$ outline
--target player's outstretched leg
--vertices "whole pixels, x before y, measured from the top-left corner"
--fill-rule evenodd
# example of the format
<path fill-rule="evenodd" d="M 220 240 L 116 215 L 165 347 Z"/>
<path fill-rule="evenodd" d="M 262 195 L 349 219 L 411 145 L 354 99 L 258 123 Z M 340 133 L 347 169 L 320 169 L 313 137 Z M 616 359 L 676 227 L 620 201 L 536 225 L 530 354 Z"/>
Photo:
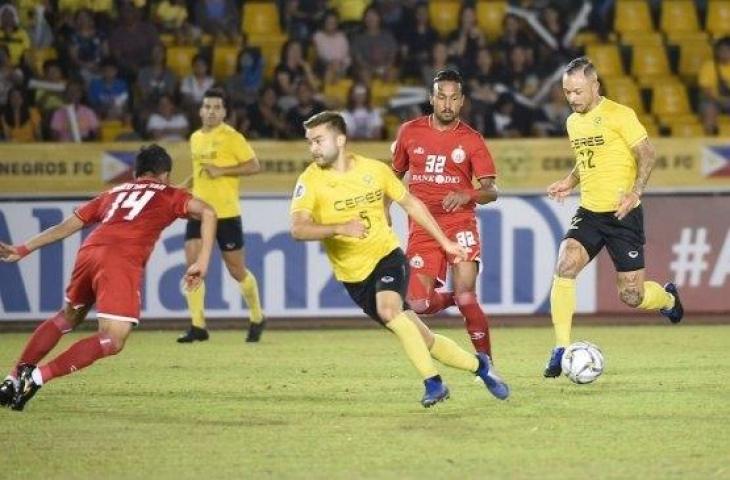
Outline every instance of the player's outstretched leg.
<path fill-rule="evenodd" d="M 17 379 L 8 376 L 0 385 L 0 406 L 5 407 L 10 405 L 16 393 L 17 389 Z"/>
<path fill-rule="evenodd" d="M 18 368 L 18 388 L 14 396 L 11 406 L 12 409 L 18 411 L 22 411 L 27 403 L 36 393 L 42 386 L 34 380 L 32 374 L 36 369 L 35 365 L 29 364 L 21 364 Z"/>
<path fill-rule="evenodd" d="M 421 403 L 425 408 L 429 408 L 437 403 L 445 400 L 449 398 L 450 394 L 448 387 L 443 382 L 439 374 L 435 376 L 424 380 L 425 390 L 424 396 L 422 398 Z"/>
<path fill-rule="evenodd" d="M 559 377 L 562 372 L 561 362 L 565 348 L 563 347 L 555 347 L 552 351 L 547 363 L 545 367 L 543 375 L 547 378 L 552 378 Z"/>
<path fill-rule="evenodd" d="M 479 366 L 476 372 L 477 376 L 481 378 L 489 392 L 497 398 L 501 400 L 507 399 L 510 395 L 510 391 L 509 387 L 500 376 L 496 373 L 488 355 L 484 353 L 477 353 L 476 356 L 479 362 Z"/>
<path fill-rule="evenodd" d="M 674 298 L 674 304 L 671 308 L 667 309 L 661 309 L 660 313 L 669 319 L 673 323 L 678 323 L 682 320 L 684 312 L 683 308 L 678 292 L 678 290 L 675 284 L 671 282 L 664 284 L 664 289 L 667 293 L 671 294 Z"/>

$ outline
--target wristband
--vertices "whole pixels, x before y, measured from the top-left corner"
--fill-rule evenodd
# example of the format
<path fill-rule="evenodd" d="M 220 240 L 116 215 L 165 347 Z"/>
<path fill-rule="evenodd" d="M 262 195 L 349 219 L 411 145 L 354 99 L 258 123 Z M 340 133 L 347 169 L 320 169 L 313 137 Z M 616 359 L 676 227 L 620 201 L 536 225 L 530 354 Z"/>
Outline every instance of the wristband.
<path fill-rule="evenodd" d="M 30 253 L 30 251 L 27 246 L 23 244 L 24 245 L 15 246 L 14 248 L 16 249 L 16 253 L 22 258 L 26 256 Z"/>

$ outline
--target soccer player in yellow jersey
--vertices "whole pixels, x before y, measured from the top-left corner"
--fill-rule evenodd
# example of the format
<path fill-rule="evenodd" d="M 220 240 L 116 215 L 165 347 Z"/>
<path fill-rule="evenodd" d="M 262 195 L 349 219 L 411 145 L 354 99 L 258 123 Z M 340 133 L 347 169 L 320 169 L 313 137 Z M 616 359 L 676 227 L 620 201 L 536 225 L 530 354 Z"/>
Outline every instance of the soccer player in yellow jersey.
<path fill-rule="evenodd" d="M 295 239 L 303 241 L 322 241 L 336 278 L 341 281 L 353 300 L 369 316 L 396 334 L 407 356 L 424 379 L 425 393 L 421 401 L 423 407 L 429 407 L 449 397 L 449 391 L 442 381 L 432 359 L 449 366 L 476 373 L 495 397 L 505 399 L 509 394 L 509 388 L 494 371 L 486 354 L 470 354 L 446 337 L 432 332 L 404 302 L 409 276 L 408 262 L 387 220 L 385 209 L 386 199 L 396 202 L 435 239 L 444 251 L 464 261 L 468 256 L 468 249 L 448 239 L 422 202 L 410 194 L 387 165 L 346 151 L 346 127 L 343 117 L 335 112 L 322 112 L 303 122 L 313 162 L 300 176 L 294 190 L 291 208 L 292 221 L 291 234 Z"/>
<path fill-rule="evenodd" d="M 544 371 L 544 377 L 558 377 L 561 373 L 561 361 L 564 349 L 570 342 L 571 325 L 576 303 L 575 278 L 605 245 L 617 270 L 617 282 L 619 297 L 625 305 L 646 310 L 658 310 L 673 323 L 679 322 L 684 314 L 675 284 L 668 283 L 663 287 L 656 282 L 645 280 L 643 246 L 645 241 L 641 200 L 655 161 L 655 151 L 647 136 L 647 132 L 632 109 L 600 96 L 596 69 L 588 58 L 580 57 L 570 62 L 566 68 L 562 80 L 565 96 L 574 112 L 567 120 L 567 130 L 576 159 L 576 165 L 567 177 L 550 185 L 546 190 L 551 199 L 562 201 L 576 186 L 580 185 L 580 205 L 561 246 L 551 292 L 551 313 L 557 342 Z"/>
<path fill-rule="evenodd" d="M 204 200 L 214 208 L 218 217 L 217 228 L 217 241 L 226 268 L 236 281 L 250 311 L 250 322 L 246 342 L 258 342 L 265 324 L 260 302 L 257 281 L 251 272 L 246 269 L 239 197 L 240 176 L 257 174 L 261 169 L 254 152 L 243 136 L 232 127 L 224 123 L 226 108 L 224 93 L 214 88 L 205 92 L 199 112 L 202 122 L 202 128 L 193 133 L 190 139 L 193 166 L 192 179 L 192 191 L 195 196 Z M 199 288 L 185 292 L 192 323 L 191 328 L 177 339 L 179 343 L 208 340 L 209 336 L 206 327 L 204 311 L 205 284 L 201 283 Z M 201 245 L 199 221 L 190 220 L 187 225 L 185 237 L 185 252 L 188 266 L 197 258 Z"/>

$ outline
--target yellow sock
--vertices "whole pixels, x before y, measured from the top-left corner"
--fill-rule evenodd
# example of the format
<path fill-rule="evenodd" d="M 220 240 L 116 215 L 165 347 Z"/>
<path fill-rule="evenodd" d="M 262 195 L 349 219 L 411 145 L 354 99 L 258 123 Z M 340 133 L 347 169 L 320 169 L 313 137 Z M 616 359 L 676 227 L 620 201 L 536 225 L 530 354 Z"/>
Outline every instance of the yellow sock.
<path fill-rule="evenodd" d="M 245 300 L 250 312 L 250 321 L 257 324 L 263 322 L 263 313 L 261 307 L 257 281 L 251 271 L 247 270 L 244 279 L 240 282 L 239 287 L 241 293 Z"/>
<path fill-rule="evenodd" d="M 643 285 L 644 287 L 644 295 L 642 303 L 637 307 L 641 309 L 648 310 L 671 309 L 674 305 L 675 300 L 673 295 L 665 291 L 663 287 L 657 283 L 652 281 L 645 281 Z"/>
<path fill-rule="evenodd" d="M 385 325 L 398 336 L 398 337 L 408 358 L 424 379 L 430 378 L 438 374 L 427 346 L 417 326 L 407 317 L 405 313 L 401 313 Z"/>
<path fill-rule="evenodd" d="M 457 345 L 454 341 L 449 338 L 439 334 L 434 334 L 434 342 L 430 351 L 433 358 L 446 365 L 456 368 L 469 371 L 474 373 L 478 369 L 479 363 L 475 355 L 467 352 Z"/>
<path fill-rule="evenodd" d="M 206 323 L 204 311 L 205 283 L 202 281 L 197 289 L 190 291 L 186 290 L 185 295 L 193 326 L 204 329 L 206 328 Z"/>
<path fill-rule="evenodd" d="M 562 278 L 555 275 L 550 295 L 552 323 L 553 323 L 557 347 L 570 345 L 570 339 L 573 315 L 576 308 L 576 294 L 575 279 Z"/>

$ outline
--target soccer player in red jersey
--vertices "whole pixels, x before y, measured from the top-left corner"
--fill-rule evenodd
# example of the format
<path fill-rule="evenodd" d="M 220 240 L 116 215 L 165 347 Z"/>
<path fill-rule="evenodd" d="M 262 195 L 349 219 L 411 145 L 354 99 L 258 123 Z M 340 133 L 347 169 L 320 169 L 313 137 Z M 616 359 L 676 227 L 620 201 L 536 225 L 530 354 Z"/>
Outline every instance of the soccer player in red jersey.
<path fill-rule="evenodd" d="M 146 263 L 162 230 L 179 218 L 188 217 L 201 219 L 202 247 L 197 259 L 185 272 L 186 288 L 196 288 L 207 273 L 216 227 L 216 212 L 204 202 L 193 197 L 187 191 L 169 186 L 172 159 L 162 147 L 153 145 L 142 149 L 136 157 L 134 181 L 116 186 L 83 205 L 61 223 L 45 230 L 20 246 L 12 246 L 0 242 L 0 261 L 15 262 L 37 249 L 65 238 L 92 224 L 100 224 L 86 239 L 79 250 L 66 295 L 66 307 L 38 326 L 28 341 L 16 365 L 0 387 L 0 404 L 20 411 L 41 386 L 55 378 L 67 375 L 90 365 L 97 360 L 120 352 L 133 326 L 138 323 L 140 308 L 140 286 Z M 94 303 L 97 309 L 98 333 L 78 341 L 50 362 L 35 367 L 56 345 L 64 334 L 69 332 L 82 322 Z"/>
<path fill-rule="evenodd" d="M 462 77 L 456 70 L 446 69 L 438 72 L 434 78 L 430 100 L 433 107 L 433 114 L 409 121 L 400 128 L 393 152 L 393 170 L 401 178 L 408 172 L 409 192 L 424 202 L 449 238 L 472 250 L 468 261 L 457 262 L 443 251 L 419 225 L 410 221 L 407 254 L 412 272 L 408 290 L 408 302 L 416 313 L 433 314 L 455 304 L 464 317 L 467 331 L 477 352 L 492 356 L 488 320 L 477 300 L 476 286 L 480 257 L 480 240 L 474 211 L 476 204 L 485 204 L 497 200 L 496 173 L 494 163 L 481 135 L 458 118 L 464 99 Z M 439 286 L 443 286 L 449 265 L 452 269 L 454 292 L 435 290 Z M 473 177 L 479 181 L 479 188 L 474 188 Z"/>

